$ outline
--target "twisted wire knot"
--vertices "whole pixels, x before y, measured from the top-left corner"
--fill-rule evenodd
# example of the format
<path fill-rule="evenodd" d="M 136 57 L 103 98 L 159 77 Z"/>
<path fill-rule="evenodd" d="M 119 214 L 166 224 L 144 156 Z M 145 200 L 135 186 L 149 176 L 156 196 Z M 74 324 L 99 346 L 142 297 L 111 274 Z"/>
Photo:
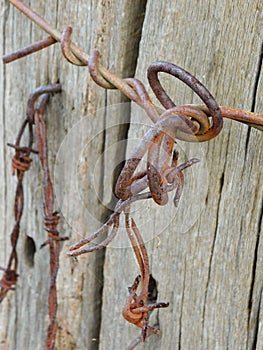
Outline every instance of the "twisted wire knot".
<path fill-rule="evenodd" d="M 16 170 L 23 171 L 21 172 L 26 172 L 30 168 L 32 160 L 24 151 L 25 150 L 17 150 L 15 155 L 13 156 L 12 161 L 12 174 L 14 174 Z"/>
<path fill-rule="evenodd" d="M 31 151 L 32 150 L 27 147 L 14 147 L 16 148 L 16 152 L 12 159 L 12 174 L 14 174 L 16 170 L 19 171 L 24 172 L 28 171 L 31 165 L 32 160 L 33 159 L 29 157 L 29 155 Z"/>
<path fill-rule="evenodd" d="M 44 229 L 48 234 L 49 239 L 42 244 L 40 248 L 42 248 L 46 245 L 50 243 L 50 240 L 57 241 L 63 241 L 68 240 L 68 237 L 67 236 L 63 237 L 59 235 L 59 231 L 57 229 L 58 224 L 60 219 L 60 217 L 58 214 L 58 212 L 54 212 L 50 215 L 51 214 L 48 215 L 44 209 L 44 214 L 43 218 L 44 224 Z"/>
<path fill-rule="evenodd" d="M 60 218 L 60 217 L 58 214 L 58 212 L 54 212 L 50 215 L 45 215 L 44 213 L 44 230 L 47 231 L 49 236 L 50 236 L 53 240 L 55 235 L 56 237 L 59 233 L 57 229 L 57 226 L 59 222 Z"/>
<path fill-rule="evenodd" d="M 0 281 L 0 300 L 1 302 L 7 292 L 9 291 L 7 290 L 14 290 L 19 275 L 17 274 L 15 270 L 9 269 L 7 269 L 0 267 L 0 269 L 4 271 L 4 274 L 1 280 Z"/>

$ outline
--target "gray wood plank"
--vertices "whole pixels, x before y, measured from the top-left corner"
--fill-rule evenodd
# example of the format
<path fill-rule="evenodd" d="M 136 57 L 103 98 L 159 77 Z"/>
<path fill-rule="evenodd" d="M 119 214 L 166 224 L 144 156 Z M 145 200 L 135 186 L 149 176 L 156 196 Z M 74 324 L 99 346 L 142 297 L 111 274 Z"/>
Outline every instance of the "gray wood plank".
<path fill-rule="evenodd" d="M 37 86 L 61 81 L 63 92 L 51 99 L 47 114 L 50 160 L 57 198 L 57 207 L 63 211 L 60 228 L 63 235 L 68 235 L 71 239 L 63 244 L 58 279 L 58 316 L 57 349 L 97 349 L 98 345 L 103 278 L 102 273 L 104 257 L 104 252 L 81 257 L 77 263 L 65 255 L 69 246 L 96 229 L 104 218 L 109 199 L 104 197 L 103 185 L 105 172 L 104 150 L 107 145 L 120 137 L 128 127 L 118 120 L 129 119 L 129 107 L 124 117 L 120 109 L 115 114 L 115 121 L 118 127 L 111 130 L 111 134 L 105 135 L 107 106 L 127 102 L 119 92 L 107 92 L 92 82 L 86 67 L 71 66 L 62 56 L 59 44 L 43 51 L 5 66 L 1 65 L 1 147 L 0 151 L 1 165 L 0 195 L 1 199 L 1 229 L 0 238 L 1 244 L 0 261 L 1 267 L 6 264 L 10 250 L 10 233 L 14 223 L 13 214 L 13 203 L 16 180 L 10 176 L 12 150 L 6 148 L 6 142 L 13 142 L 19 126 L 25 115 L 26 102 L 29 95 Z M 39 165 L 34 158 L 34 164 L 25 177 L 25 205 L 18 248 L 19 262 L 19 279 L 16 292 L 11 292 L 0 306 L 0 347 L 8 349 L 44 349 L 48 317 L 49 261 L 47 248 L 38 250 L 46 237 L 42 224 L 42 201 L 41 174 Z M 131 8 L 130 2 L 105 1 L 95 0 L 75 2 L 66 1 L 31 1 L 30 6 L 56 28 L 62 30 L 70 24 L 73 28 L 73 40 L 88 52 L 95 48 L 100 49 L 103 64 L 119 74 L 126 76 L 133 76 L 138 52 L 141 24 L 144 14 L 145 1 L 136 0 Z M 1 1 L 1 56 L 42 38 L 48 36 L 6 1 Z M 34 240 L 36 247 L 33 266 L 28 266 L 25 245 L 27 235 Z M 112 147 L 112 153 L 105 155 L 113 160 L 117 151 Z M 99 189 L 99 194 L 94 183 L 94 176 Z M 95 169 L 101 170 L 95 174 Z"/>
<path fill-rule="evenodd" d="M 151 273 L 158 283 L 158 301 L 170 301 L 169 308 L 153 313 L 150 323 L 160 322 L 161 335 L 151 337 L 140 349 L 262 349 L 262 343 L 262 244 L 262 133 L 231 121 L 225 121 L 223 131 L 216 139 L 204 144 L 187 144 L 179 142 L 182 158 L 201 157 L 201 162 L 185 172 L 186 183 L 179 209 L 175 210 L 171 204 L 164 208 L 148 203 L 137 207 L 133 216 L 147 244 L 151 262 Z M 160 2 L 149 0 L 147 6 L 136 73 L 136 77 L 146 83 L 146 69 L 154 61 L 163 60 L 175 63 L 187 69 L 205 84 L 221 105 L 250 110 L 262 41 L 262 4 L 257 1 L 235 1 L 230 3 L 225 1 L 173 1 Z M 127 287 L 131 285 L 139 271 L 130 248 L 107 249 L 104 271 L 104 287 L 100 349 L 124 349 L 140 332 L 138 328 L 124 323 L 120 311 L 120 300 L 124 301 L 128 294 Z M 177 105 L 199 103 L 199 99 L 186 87 L 175 79 L 163 74 L 160 79 Z M 151 124 L 138 108 L 133 107 L 127 157 L 147 128 L 137 124 Z M 257 92 L 256 112 L 263 112 L 262 77 Z"/>

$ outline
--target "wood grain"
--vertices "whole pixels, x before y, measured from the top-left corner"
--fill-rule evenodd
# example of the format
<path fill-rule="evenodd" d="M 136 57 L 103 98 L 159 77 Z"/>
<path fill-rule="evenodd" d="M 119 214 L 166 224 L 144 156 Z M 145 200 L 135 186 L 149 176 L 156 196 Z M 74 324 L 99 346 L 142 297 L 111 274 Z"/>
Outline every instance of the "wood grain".
<path fill-rule="evenodd" d="M 126 323 L 120 313 L 128 293 L 128 289 L 139 272 L 122 223 L 118 236 L 106 251 L 80 257 L 77 262 L 66 257 L 65 253 L 70 245 L 93 231 L 106 219 L 116 200 L 112 189 L 122 161 L 128 156 L 151 124 L 140 108 L 130 104 L 119 92 L 103 90 L 91 81 L 86 67 L 74 67 L 64 60 L 58 45 L 5 66 L 0 64 L 1 77 L 0 82 L 0 133 L 1 137 L 0 160 L 0 223 L 0 265 L 5 266 L 10 249 L 9 235 L 13 225 L 13 200 L 16 183 L 10 172 L 12 152 L 5 144 L 14 140 L 18 127 L 24 116 L 28 95 L 39 85 L 60 81 L 64 92 L 52 98 L 47 113 L 50 157 L 57 198 L 57 205 L 62 212 L 61 233 L 70 236 L 70 241 L 63 244 L 58 279 L 58 316 L 57 349 L 98 349 L 103 350 L 123 349 L 140 333 L 139 329 Z M 153 336 L 137 349 L 170 349 L 263 350 L 262 268 L 263 258 L 262 234 L 263 138 L 259 131 L 231 121 L 225 121 L 223 131 L 215 140 L 201 144 L 187 144 L 179 141 L 180 161 L 193 157 L 200 158 L 200 163 L 185 171 L 186 184 L 178 210 L 170 204 L 162 208 L 150 202 L 135 205 L 132 214 L 147 244 L 151 265 L 151 273 L 157 284 L 158 301 L 170 301 L 170 308 L 152 312 L 149 324 L 160 323 L 161 336 Z M 221 105 L 250 110 L 252 105 L 259 114 L 263 109 L 263 85 L 258 63 L 262 46 L 262 2 L 240 0 L 230 1 L 140 1 L 91 0 L 74 2 L 69 0 L 40 2 L 31 0 L 29 5 L 60 31 L 68 25 L 73 26 L 73 40 L 89 53 L 94 48 L 101 50 L 101 63 L 122 77 L 135 76 L 143 81 L 157 105 L 146 79 L 146 68 L 154 61 L 165 60 L 182 66 L 203 82 Z M 33 166 L 25 177 L 25 208 L 18 247 L 20 276 L 16 292 L 11 292 L 0 306 L 0 349 L 44 349 L 47 322 L 47 304 L 49 283 L 48 250 L 38 250 L 46 236 L 42 224 L 42 196 L 40 167 L 34 158 Z M 1 0 L 1 56 L 42 38 L 46 35 L 6 1 Z M 186 87 L 172 77 L 162 74 L 160 79 L 176 104 L 199 103 L 199 99 Z M 28 235 L 33 239 L 37 247 L 33 265 L 29 264 L 25 246 Z M 129 143 L 125 141 L 129 129 Z"/>
<path fill-rule="evenodd" d="M 0 151 L 1 163 L 0 195 L 1 199 L 1 242 L 0 263 L 2 267 L 6 264 L 10 250 L 10 241 L 9 237 L 13 223 L 13 203 L 16 181 L 11 176 L 11 162 L 12 150 L 6 148 L 6 142 L 13 142 L 19 126 L 25 115 L 26 102 L 30 93 L 39 85 L 60 81 L 63 91 L 59 96 L 52 97 L 47 116 L 48 123 L 49 155 L 57 198 L 57 206 L 63 212 L 60 228 L 62 235 L 69 235 L 70 240 L 62 247 L 58 280 L 58 316 L 57 349 L 98 349 L 103 271 L 104 252 L 80 258 L 78 263 L 64 255 L 69 246 L 98 227 L 108 212 L 108 198 L 103 198 L 104 194 L 103 187 L 105 167 L 104 152 L 109 140 L 113 143 L 126 133 L 127 125 L 117 121 L 129 118 L 129 107 L 126 107 L 126 117 L 120 108 L 113 114 L 118 127 L 110 128 L 111 134 L 106 134 L 108 106 L 123 103 L 129 105 L 119 92 L 108 92 L 97 86 L 91 81 L 87 68 L 71 66 L 62 56 L 59 44 L 36 54 L 5 66 L 1 65 L 1 147 Z M 16 293 L 10 293 L 0 307 L 0 348 L 13 349 L 43 349 L 45 345 L 45 337 L 48 320 L 49 259 L 47 249 L 38 250 L 46 236 L 42 224 L 42 196 L 40 168 L 35 159 L 31 171 L 25 177 L 25 206 L 18 249 L 19 259 L 19 280 Z M 100 50 L 103 64 L 119 74 L 126 76 L 134 75 L 145 5 L 144 1 L 135 1 L 131 9 L 128 0 L 123 2 L 98 0 L 72 2 L 73 1 L 24 1 L 55 27 L 62 30 L 70 24 L 73 28 L 73 40 L 88 52 L 96 48 Z M 1 1 L 1 56 L 45 37 L 47 35 L 6 1 Z M 25 245 L 27 235 L 33 239 L 36 247 L 33 266 L 28 266 Z M 116 150 L 112 147 L 110 157 L 114 159 Z M 125 146 L 118 154 L 125 154 Z"/>
<path fill-rule="evenodd" d="M 221 135 L 210 143 L 200 145 L 179 143 L 182 159 L 196 156 L 201 158 L 201 162 L 185 172 L 186 184 L 178 211 L 170 206 L 164 209 L 147 203 L 134 212 L 133 216 L 144 238 L 148 240 L 147 248 L 151 257 L 151 271 L 158 284 L 158 301 L 170 301 L 170 309 L 160 310 L 152 315 L 151 323 L 159 322 L 162 336 L 154 336 L 138 348 L 149 349 L 262 349 L 262 343 L 262 255 L 262 167 L 263 163 L 262 146 L 262 134 L 256 130 L 226 120 Z M 187 69 L 205 84 L 220 104 L 250 110 L 253 102 L 253 94 L 262 42 L 262 4 L 257 1 L 248 2 L 242 1 L 227 2 L 205 1 L 201 2 L 171 1 L 164 2 L 148 1 L 136 73 L 136 77 L 146 83 L 146 69 L 153 61 L 162 60 L 173 62 Z M 124 247 L 121 251 L 114 249 L 107 249 L 104 271 L 104 292 L 100 349 L 124 349 L 140 331 L 131 325 L 124 325 L 117 307 L 112 300 L 124 300 L 127 290 L 138 272 L 131 250 Z M 174 78 L 162 74 L 160 79 L 177 105 L 200 102 L 190 90 Z M 143 127 L 138 128 L 138 123 L 151 124 L 138 108 L 133 107 L 132 112 L 127 157 L 131 152 L 137 139 L 143 135 Z M 261 73 L 256 98 L 256 111 L 260 112 L 263 108 Z M 112 317 L 108 317 L 107 310 L 111 310 Z M 116 322 L 112 328 L 112 318 Z"/>

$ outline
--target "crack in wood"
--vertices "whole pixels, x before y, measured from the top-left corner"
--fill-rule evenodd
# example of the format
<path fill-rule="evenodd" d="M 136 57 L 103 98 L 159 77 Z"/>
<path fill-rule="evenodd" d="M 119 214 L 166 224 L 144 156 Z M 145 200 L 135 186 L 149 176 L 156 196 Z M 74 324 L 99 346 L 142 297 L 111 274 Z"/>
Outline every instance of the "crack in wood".
<path fill-rule="evenodd" d="M 182 331 L 183 327 L 182 325 L 183 311 L 184 299 L 185 295 L 184 295 L 186 283 L 186 266 L 187 266 L 186 262 L 186 258 L 185 257 L 184 269 L 183 282 L 182 293 L 181 302 L 181 306 L 179 320 L 179 328 L 178 345 L 178 350 L 181 350 L 182 348 Z"/>
<path fill-rule="evenodd" d="M 258 65 L 256 73 L 255 81 L 254 86 L 252 97 L 252 99 L 251 112 L 255 112 L 255 110 L 257 99 L 257 95 L 259 83 L 261 72 L 263 60 L 263 43 L 262 41 L 261 48 L 259 56 Z"/>
<path fill-rule="evenodd" d="M 104 282 L 104 273 L 108 273 L 105 270 L 105 261 L 106 249 L 101 253 L 100 257 L 102 261 L 101 264 L 102 268 L 101 272 L 102 286 L 99 292 L 95 297 L 96 299 L 100 298 L 100 310 L 97 311 L 101 314 L 98 318 L 98 322 L 96 326 L 98 331 L 96 332 L 98 333 L 96 337 L 98 341 L 95 343 L 93 345 L 94 350 L 98 349 L 100 345 L 100 339 L 102 323 L 103 304 Z M 144 21 L 145 16 L 145 12 L 147 1 L 148 0 L 144 0 L 144 4 L 141 3 L 137 10 L 139 16 L 143 16 L 139 27 L 136 33 L 137 37 L 136 39 L 137 40 L 133 39 L 136 50 L 136 54 L 134 56 L 134 60 L 129 67 L 129 76 L 134 76 L 137 66 L 137 62 L 139 54 L 139 49 Z M 106 128 L 107 128 L 106 121 L 107 115 L 108 97 L 110 92 L 106 91 L 105 96 L 105 107 L 104 124 L 104 128 L 102 150 L 103 155 L 106 150 L 107 141 Z M 107 172 L 107 166 L 104 155 L 102 158 L 101 170 L 100 189 L 100 194 L 99 198 L 103 198 L 104 194 L 104 180 L 105 172 Z M 119 129 L 118 139 L 126 139 L 125 145 L 125 149 L 127 146 L 127 140 L 130 124 L 128 123 L 122 123 Z M 110 209 L 113 206 L 111 205 L 116 199 L 113 194 L 109 203 L 107 207 L 102 215 L 102 219 L 109 215 Z M 116 168 L 113 175 L 113 179 L 114 185 L 124 165 L 124 162 L 120 168 L 120 166 Z M 130 101 L 128 102 L 126 96 L 122 100 L 131 105 Z M 131 108 L 129 108 L 129 122 L 131 119 Z M 140 10 L 144 7 L 144 11 Z M 127 61 L 127 57 L 123 60 Z M 125 61 L 124 64 L 125 67 Z M 121 307 L 120 310 L 121 313 Z"/>
<path fill-rule="evenodd" d="M 260 51 L 259 55 L 258 64 L 256 72 L 255 80 L 254 85 L 252 96 L 251 112 L 255 112 L 256 105 L 257 99 L 257 95 L 259 83 L 261 72 L 263 60 L 263 42 L 262 42 Z M 247 138 L 246 136 L 245 147 L 245 159 L 247 156 L 247 151 L 251 133 L 251 127 L 248 127 Z"/>
<path fill-rule="evenodd" d="M 205 321 L 206 308 L 208 291 L 210 281 L 212 266 L 212 262 L 214 255 L 214 251 L 217 237 L 217 233 L 219 218 L 220 203 L 221 203 L 222 190 L 224 185 L 224 173 L 226 165 L 226 161 L 225 160 L 224 167 L 220 180 L 220 185 L 218 193 L 219 193 L 218 203 L 216 219 L 216 224 L 214 232 L 214 236 L 213 240 L 209 259 L 209 263 L 207 280 L 205 288 L 205 293 L 203 309 L 202 318 L 202 344 L 203 342 L 204 333 Z"/>
<path fill-rule="evenodd" d="M 256 277 L 258 257 L 259 252 L 260 234 L 262 224 L 263 210 L 263 201 L 262 199 L 261 210 L 261 215 L 258 224 L 257 237 L 255 245 L 253 264 L 252 268 L 251 281 L 248 302 L 248 322 L 247 320 L 248 328 L 247 347 L 248 349 L 250 338 L 249 336 L 251 327 L 250 327 L 253 309 L 253 297 L 255 289 Z M 263 59 L 263 42 L 262 42 L 260 50 L 258 64 L 255 79 L 253 92 L 252 96 L 252 100 L 251 111 L 254 112 L 256 107 L 258 88 L 261 74 Z M 252 326 L 253 332 L 251 349 L 256 349 L 258 331 L 259 327 L 259 320 L 261 300 L 261 294 L 256 307 L 257 311 L 255 319 L 252 321 L 256 324 L 253 328 Z M 245 149 L 247 154 L 248 145 L 251 133 L 251 128 L 249 128 L 246 140 Z"/>
<path fill-rule="evenodd" d="M 257 313 L 255 329 L 254 337 L 252 345 L 251 350 L 257 349 L 258 337 L 260 325 L 260 312 L 262 305 L 262 294 L 263 292 L 261 288 L 260 297 Z"/>
<path fill-rule="evenodd" d="M 257 239 L 255 245 L 253 264 L 252 268 L 251 281 L 248 302 L 248 333 L 247 342 L 248 342 L 250 338 L 249 335 L 251 327 L 250 327 L 253 309 L 253 300 L 255 288 L 257 271 L 257 267 L 259 252 L 260 239 L 260 235 L 263 219 L 263 200 L 262 198 L 261 208 L 260 213 L 261 213 L 258 224 L 257 237 Z M 260 294 L 259 299 L 256 306 L 257 310 L 256 316 L 254 320 L 253 321 L 256 325 L 252 328 L 254 332 L 253 336 L 252 345 L 251 349 L 256 349 L 257 340 L 258 336 L 259 325 L 260 319 L 259 320 L 261 305 L 262 286 Z M 247 343 L 247 348 L 248 348 L 249 343 L 248 345 Z"/>

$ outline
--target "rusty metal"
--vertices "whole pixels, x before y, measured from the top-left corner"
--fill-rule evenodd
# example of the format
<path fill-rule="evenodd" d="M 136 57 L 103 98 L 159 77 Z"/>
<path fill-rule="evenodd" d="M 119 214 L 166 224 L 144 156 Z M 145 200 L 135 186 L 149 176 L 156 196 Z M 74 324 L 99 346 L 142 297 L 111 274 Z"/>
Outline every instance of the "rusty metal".
<path fill-rule="evenodd" d="M 173 170 L 173 166 L 169 167 L 169 162 L 172 156 L 175 136 L 178 129 L 185 131 L 191 130 L 195 131 L 199 129 L 183 115 L 178 114 L 174 115 L 167 111 L 163 117 L 145 134 L 142 140 L 131 156 L 126 162 L 117 181 L 115 192 L 120 199 L 125 200 L 137 193 L 132 192 L 139 180 L 142 183 L 141 179 L 138 180 L 135 172 L 141 160 L 148 150 L 146 175 L 147 181 L 140 191 L 145 190 L 148 186 L 153 199 L 158 205 L 164 205 L 168 202 L 167 191 L 167 187 L 164 185 L 168 182 L 165 177 L 169 175 L 168 169 Z M 162 141 L 165 140 L 163 143 L 164 147 L 162 152 Z"/>
<path fill-rule="evenodd" d="M 147 305 L 147 298 L 149 283 L 149 263 L 145 245 L 133 219 L 130 224 L 129 211 L 132 203 L 139 200 L 153 199 L 158 205 L 165 205 L 168 201 L 168 193 L 175 191 L 173 202 L 177 207 L 183 190 L 184 180 L 183 171 L 200 160 L 193 158 L 182 164 L 178 165 L 178 152 L 175 147 L 177 139 L 192 142 L 201 142 L 210 140 L 219 134 L 223 126 L 223 118 L 229 118 L 263 130 L 263 115 L 253 113 L 226 107 L 220 106 L 204 85 L 186 70 L 174 64 L 162 61 L 151 64 L 148 70 L 148 79 L 151 87 L 157 98 L 163 106 L 164 110 L 157 109 L 150 98 L 144 85 L 140 80 L 133 78 L 122 79 L 99 63 L 99 52 L 95 50 L 89 55 L 78 46 L 71 41 L 72 28 L 68 27 L 61 33 L 56 29 L 52 28 L 47 22 L 29 7 L 19 0 L 8 0 L 16 7 L 51 36 L 40 43 L 36 43 L 3 58 L 5 64 L 60 41 L 63 56 L 71 63 L 78 66 L 88 66 L 91 77 L 98 85 L 105 89 L 117 89 L 143 109 L 154 124 L 146 133 L 137 147 L 127 160 L 117 181 L 115 191 L 119 200 L 112 214 L 103 226 L 95 232 L 73 245 L 68 252 L 68 256 L 76 256 L 105 248 L 116 237 L 119 227 L 120 215 L 124 213 L 127 233 L 132 245 L 141 272 L 130 289 L 130 293 L 123 310 L 123 315 L 126 320 L 142 329 L 142 334 L 129 345 L 128 350 L 132 350 L 142 341 L 152 334 L 159 334 L 159 328 L 148 326 L 148 313 L 155 308 L 168 307 L 168 303 L 159 303 Z M 29 169 L 31 162 L 30 153 L 32 153 L 32 125 L 35 124 L 38 138 L 38 151 L 44 173 L 44 227 L 48 234 L 48 239 L 43 245 L 50 245 L 50 271 L 51 277 L 49 307 L 50 322 L 46 344 L 47 349 L 53 349 L 55 336 L 55 318 L 57 305 L 56 294 L 56 279 L 59 257 L 59 241 L 66 239 L 60 237 L 57 228 L 59 220 L 58 213 L 53 210 L 53 191 L 47 163 L 46 130 L 43 114 L 50 90 L 46 87 L 39 90 L 30 97 L 27 110 L 27 118 L 22 127 L 16 144 L 11 146 L 17 151 L 12 162 L 13 170 L 23 178 L 25 172 Z M 194 105 L 176 106 L 162 86 L 158 76 L 159 72 L 174 76 L 190 87 L 204 102 L 204 106 Z M 6 269 L 1 268 L 4 272 L 4 276 L 1 281 L 1 290 L 4 296 L 7 291 L 14 288 L 17 278 L 17 265 L 16 242 L 19 235 L 19 225 L 22 213 L 23 203 L 22 179 L 17 194 L 15 208 L 16 223 L 12 236 L 12 258 Z M 19 141 L 27 125 L 29 129 L 29 145 L 21 148 Z M 109 231 L 107 236 L 101 243 L 88 246 L 94 239 Z M 147 164 L 145 169 L 136 171 L 143 157 L 147 157 Z M 43 94 L 38 109 L 34 106 L 36 99 Z M 142 291 L 137 295 L 137 289 L 141 279 L 142 285 Z M 14 260 L 14 267 L 11 266 Z"/>
<path fill-rule="evenodd" d="M 48 162 L 48 150 L 46 128 L 44 117 L 44 112 L 50 95 L 43 91 L 58 92 L 62 90 L 59 84 L 54 85 L 49 85 L 48 88 L 42 88 L 42 94 L 39 107 L 34 110 L 34 123 L 36 127 L 36 131 L 39 156 L 43 172 L 43 179 L 44 199 L 43 210 L 44 230 L 48 233 L 48 238 L 41 246 L 42 249 L 45 245 L 49 245 L 50 257 L 50 278 L 49 301 L 49 323 L 46 341 L 46 349 L 49 350 L 54 349 L 55 345 L 56 326 L 57 300 L 57 296 L 56 281 L 59 265 L 60 242 L 68 239 L 68 237 L 61 237 L 57 228 L 59 221 L 59 217 L 58 212 L 54 211 L 54 197 L 52 181 L 51 180 Z M 38 90 L 35 95 L 39 95 L 40 91 Z"/>
<path fill-rule="evenodd" d="M 149 291 L 150 271 L 148 255 L 141 235 L 133 219 L 131 219 L 131 226 L 130 224 L 129 213 L 129 209 L 127 209 L 125 215 L 126 230 L 136 257 L 140 270 L 140 275 L 137 276 L 133 284 L 129 289 L 129 295 L 123 308 L 122 313 L 123 317 L 130 323 L 142 329 L 141 336 L 134 341 L 128 346 L 127 350 L 131 350 L 141 342 L 145 342 L 146 338 L 153 334 L 159 334 L 160 332 L 158 326 L 151 327 L 148 323 L 149 317 L 148 315 L 150 311 L 159 308 L 165 308 L 169 306 L 169 303 L 161 302 L 152 304 L 148 304 L 147 301 Z M 140 293 L 137 296 L 136 292 L 140 282 L 142 284 Z"/>
<path fill-rule="evenodd" d="M 158 130 L 154 126 L 146 135 L 144 139 L 135 151 L 136 157 L 134 156 L 126 161 L 126 163 L 117 182 L 115 192 L 120 199 L 116 205 L 113 213 L 106 222 L 105 224 L 92 234 L 71 246 L 66 255 L 75 256 L 103 249 L 113 240 L 117 233 L 119 225 L 119 217 L 122 212 L 125 212 L 126 208 L 136 201 L 151 198 L 156 201 L 158 205 L 165 205 L 168 201 L 160 203 L 156 198 L 158 198 L 159 192 L 166 198 L 168 192 L 176 190 L 174 202 L 178 205 L 179 198 L 182 191 L 183 184 L 182 177 L 182 171 L 188 167 L 198 162 L 199 160 L 194 158 L 178 166 L 177 163 L 177 159 L 173 154 L 171 166 L 163 167 L 162 172 L 157 172 L 160 177 L 165 181 L 158 183 L 151 181 L 152 177 L 156 176 L 156 171 L 149 167 L 145 171 L 134 174 L 139 163 L 147 150 L 147 147 L 151 147 L 153 137 Z M 100 243 L 83 248 L 85 246 L 101 235 L 108 231 L 112 226 L 112 229 L 107 238 Z M 150 192 L 143 192 L 149 187 Z"/>
<path fill-rule="evenodd" d="M 71 43 L 72 27 L 68 26 L 63 31 L 61 37 L 61 46 L 62 52 L 67 61 L 75 65 L 82 66 L 87 65 L 81 61 L 71 50 Z"/>
<path fill-rule="evenodd" d="M 14 214 L 15 222 L 14 227 L 11 234 L 11 247 L 12 247 L 9 259 L 6 268 L 2 268 L 0 269 L 5 272 L 0 282 L 0 303 L 4 298 L 9 290 L 14 290 L 19 276 L 17 272 L 18 266 L 18 258 L 16 248 L 20 233 L 20 225 L 24 207 L 24 198 L 23 181 L 25 172 L 29 170 L 32 160 L 30 157 L 32 151 L 33 137 L 32 123 L 26 118 L 23 122 L 21 127 L 18 133 L 15 144 L 7 144 L 15 149 L 15 154 L 12 159 L 12 174 L 17 176 L 17 184 L 14 205 Z M 26 130 L 28 131 L 28 146 L 20 146 L 21 140 Z"/>
<path fill-rule="evenodd" d="M 222 118 L 228 118 L 245 123 L 261 130 L 263 129 L 263 115 L 253 113 L 221 106 L 219 107 L 211 94 L 197 79 L 184 69 L 168 62 L 155 62 L 148 68 L 148 76 L 149 82 L 154 92 L 159 100 L 166 109 L 176 114 L 175 104 L 164 90 L 158 78 L 158 73 L 162 72 L 167 73 L 180 79 L 199 95 L 204 102 L 206 106 L 193 106 L 197 115 L 204 111 L 206 115 L 206 120 L 202 117 L 201 121 L 197 118 L 191 116 L 191 120 L 198 120 L 200 131 L 205 125 L 211 117 L 212 123 L 206 131 L 201 131 L 196 135 L 182 132 L 178 133 L 177 138 L 187 141 L 195 142 L 206 141 L 217 136 L 223 125 Z M 107 89 L 118 89 L 131 100 L 139 104 L 154 122 L 158 120 L 159 114 L 149 97 L 142 83 L 136 79 L 121 79 L 98 62 L 99 54 L 96 50 L 90 56 L 81 48 L 71 41 L 72 28 L 68 27 L 61 33 L 56 29 L 52 28 L 50 24 L 20 0 L 8 0 L 12 4 L 51 36 L 52 45 L 55 41 L 61 43 L 63 54 L 68 61 L 75 65 L 88 65 L 91 76 L 97 84 Z M 12 57 L 16 59 L 23 56 L 21 52 L 17 51 L 16 53 L 4 56 L 3 60 L 6 63 L 12 62 Z M 33 43 L 32 46 L 27 48 L 28 53 L 32 53 L 42 48 Z M 142 86 L 144 90 L 142 93 Z"/>
<path fill-rule="evenodd" d="M 57 42 L 53 37 L 49 36 L 48 37 L 33 44 L 27 46 L 15 52 L 4 56 L 3 59 L 3 63 L 6 64 L 14 61 L 24 57 L 41 50 L 50 46 L 56 43 Z"/>
<path fill-rule="evenodd" d="M 190 140 L 186 141 L 206 141 L 216 137 L 221 130 L 223 126 L 223 121 L 220 108 L 214 98 L 211 94 L 201 82 L 184 69 L 171 63 L 165 62 L 159 61 L 161 62 L 156 62 L 150 65 L 148 69 L 148 79 L 151 87 L 153 91 L 158 99 L 167 110 L 170 110 L 176 107 L 174 103 L 170 98 L 163 88 L 158 78 L 158 73 L 161 72 L 167 73 L 181 80 L 193 90 L 203 101 L 207 107 L 211 116 L 212 120 L 212 125 L 205 133 L 193 136 L 194 135 L 190 135 Z"/>
<path fill-rule="evenodd" d="M 29 155 L 33 152 L 38 154 L 43 171 L 43 187 L 44 197 L 43 212 L 44 230 L 48 233 L 48 238 L 41 246 L 41 248 L 48 244 L 50 252 L 50 281 L 49 298 L 48 302 L 49 306 L 49 324 L 47 332 L 46 345 L 47 350 L 54 349 L 55 345 L 56 323 L 57 302 L 56 279 L 59 266 L 59 260 L 60 242 L 69 238 L 61 237 L 57 228 L 59 221 L 59 217 L 58 212 L 54 211 L 54 197 L 53 188 L 49 171 L 46 126 L 44 118 L 44 113 L 51 93 L 57 93 L 61 91 L 60 83 L 52 85 L 48 85 L 37 88 L 29 97 L 27 105 L 27 116 L 20 129 L 14 145 L 8 144 L 15 149 L 15 154 L 12 160 L 12 173 L 17 175 L 18 180 L 15 201 L 15 225 L 11 237 L 12 249 L 7 268 L 0 268 L 5 272 L 0 282 L 1 289 L 0 292 L 0 300 L 1 302 L 9 290 L 14 290 L 18 277 L 17 271 L 18 265 L 18 259 L 16 250 L 19 234 L 20 223 L 23 211 L 23 187 L 22 182 L 26 171 L 29 170 L 32 160 Z M 27 129 L 28 131 L 28 145 L 24 147 L 20 146 L 21 139 Z M 38 150 L 36 151 L 32 149 L 33 141 L 33 125 L 35 128 Z M 34 107 L 38 98 L 41 98 L 38 107 Z"/>
<path fill-rule="evenodd" d="M 252 112 L 246 111 L 240 109 L 236 109 L 228 107 L 220 106 L 221 114 L 222 112 L 222 117 L 225 118 L 240 122 L 252 127 L 256 128 L 262 131 L 263 131 L 263 115 Z M 206 106 L 195 106 L 207 114 L 208 112 Z"/>
<path fill-rule="evenodd" d="M 115 89 L 114 85 L 113 85 L 102 76 L 100 75 L 99 70 L 99 52 L 98 50 L 94 50 L 90 56 L 89 60 L 87 63 L 89 70 L 89 72 L 92 78 L 96 84 L 104 88 L 105 89 Z"/>
<path fill-rule="evenodd" d="M 211 117 L 212 125 L 209 124 L 209 129 L 204 132 L 200 132 L 196 135 L 182 132 L 178 133 L 177 138 L 192 142 L 207 141 L 217 136 L 222 128 L 222 118 L 228 118 L 248 124 L 261 130 L 263 129 L 263 115 L 253 113 L 221 106 L 218 105 L 208 90 L 194 77 L 188 72 L 182 68 L 167 62 L 156 62 L 151 65 L 148 70 L 148 78 L 151 86 L 157 97 L 167 110 L 171 110 L 176 106 L 163 88 L 158 78 L 158 73 L 161 72 L 167 73 L 176 77 L 192 88 L 201 98 L 204 102 L 206 106 L 193 106 L 197 115 L 204 111 L 206 115 L 206 121 L 203 116 L 201 121 L 194 117 L 191 117 L 191 121 L 197 119 L 200 124 L 199 130 L 201 130 Z M 75 65 L 88 65 L 92 78 L 102 87 L 108 89 L 118 89 L 131 100 L 139 104 L 154 122 L 158 120 L 159 114 L 149 97 L 142 83 L 138 79 L 131 81 L 131 79 L 121 79 L 98 62 L 99 55 L 97 51 L 93 52 L 90 57 L 84 50 L 71 41 L 72 28 L 68 27 L 61 33 L 56 29 L 52 28 L 50 24 L 20 0 L 8 0 L 12 4 L 45 31 L 50 35 L 50 45 L 57 41 L 61 43 L 63 54 L 68 61 Z M 21 49 L 13 54 L 4 56 L 3 60 L 6 63 L 23 56 Z M 28 47 L 25 54 L 31 53 L 41 49 L 41 44 L 39 47 L 36 43 Z M 142 93 L 142 85 L 145 92 Z M 174 108 L 173 112 L 175 115 L 176 111 Z"/>

